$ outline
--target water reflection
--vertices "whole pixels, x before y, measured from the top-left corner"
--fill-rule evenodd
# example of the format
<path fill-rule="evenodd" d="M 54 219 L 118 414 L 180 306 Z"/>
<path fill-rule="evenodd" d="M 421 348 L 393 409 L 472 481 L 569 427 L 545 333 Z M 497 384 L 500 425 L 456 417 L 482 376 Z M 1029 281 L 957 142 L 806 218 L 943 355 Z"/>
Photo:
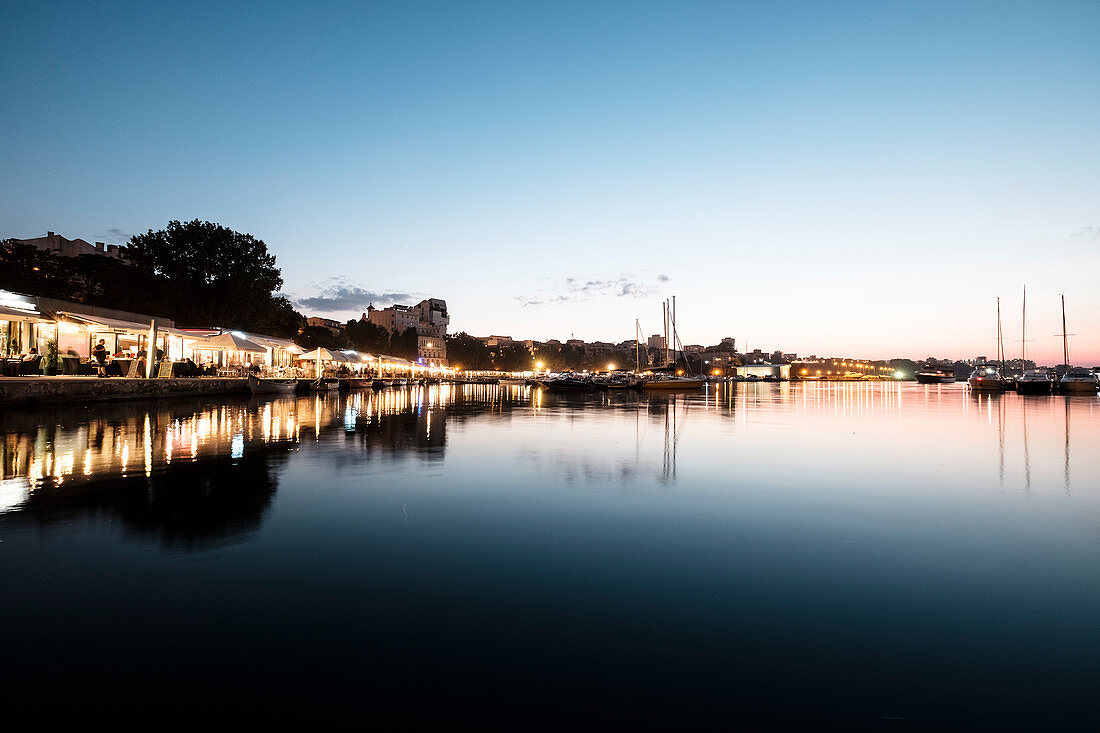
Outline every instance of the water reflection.
<path fill-rule="evenodd" d="M 805 458 L 829 464 L 847 460 L 864 471 L 914 452 L 925 452 L 950 470 L 996 458 L 996 482 L 1002 489 L 1019 483 L 1025 496 L 1051 486 L 1053 436 L 1058 435 L 1058 483 L 1071 495 L 1074 440 L 1088 446 L 1096 441 L 1096 397 L 992 395 L 970 392 L 962 385 L 919 385 L 875 382 L 714 385 L 699 393 L 647 394 L 630 391 L 556 395 L 523 386 L 451 385 L 266 399 L 177 400 L 152 403 L 104 403 L 87 407 L 5 411 L 0 417 L 0 511 L 37 510 L 119 481 L 156 488 L 175 483 L 217 484 L 222 492 L 251 483 L 275 490 L 274 455 L 323 443 L 334 466 L 357 466 L 365 456 L 384 463 L 412 459 L 429 463 L 443 461 L 449 432 L 476 417 L 487 434 L 499 430 L 498 421 L 536 431 L 538 437 L 510 447 L 522 462 L 563 477 L 567 483 L 615 483 L 634 492 L 645 487 L 638 477 L 648 476 L 654 486 L 677 484 L 685 445 L 695 474 L 702 463 L 719 463 L 708 451 L 732 449 L 748 438 L 755 452 L 753 463 L 775 460 L 775 470 L 784 471 L 783 457 L 795 442 Z M 222 481 L 222 475 L 245 475 L 244 463 L 255 464 L 248 479 Z M 1095 464 L 1084 467 L 1083 480 L 1095 479 Z"/>
<path fill-rule="evenodd" d="M 475 414 L 501 414 L 528 396 L 482 385 L 459 387 L 444 385 L 342 394 L 325 393 L 272 399 L 242 398 L 103 403 L 79 408 L 54 406 L 33 410 L 7 410 L 0 414 L 0 512 L 49 524 L 104 512 L 112 514 L 137 535 L 159 536 L 168 546 L 204 546 L 258 529 L 270 505 L 289 452 L 314 444 L 347 443 L 330 458 L 335 467 L 359 460 L 364 454 L 387 460 L 441 460 L 446 443 L 447 419 L 460 422 Z"/>
<path fill-rule="evenodd" d="M 127 686 L 125 701 L 145 700 L 159 712 L 183 699 L 276 714 L 282 701 L 359 720 L 389 710 L 407 728 L 428 699 L 447 720 L 502 709 L 501 720 L 526 719 L 534 709 L 580 718 L 616 699 L 613 727 L 631 710 L 642 724 L 704 728 L 756 713 L 766 730 L 797 706 L 811 725 L 835 718 L 846 729 L 874 728 L 885 718 L 907 717 L 917 729 L 1083 729 L 1095 697 L 1100 501 L 1100 399 L 972 395 L 962 385 L 826 384 L 721 386 L 696 393 L 553 395 L 522 387 L 450 386 L 284 398 L 126 403 L 0 414 L 4 488 L 10 497 L 0 521 L 3 574 L 19 599 L 0 608 L 5 664 L 0 680 L 9 697 L 83 712 Z"/>

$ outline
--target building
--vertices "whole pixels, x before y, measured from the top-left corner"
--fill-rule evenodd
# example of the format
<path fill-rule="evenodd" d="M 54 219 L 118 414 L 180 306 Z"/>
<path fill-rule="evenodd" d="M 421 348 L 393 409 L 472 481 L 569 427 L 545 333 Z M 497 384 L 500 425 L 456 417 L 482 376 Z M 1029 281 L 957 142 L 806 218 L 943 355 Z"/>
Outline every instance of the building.
<path fill-rule="evenodd" d="M 413 306 L 395 304 L 386 309 L 375 309 L 371 303 L 363 319 L 384 328 L 391 334 L 402 333 L 411 328 L 416 329 L 418 340 L 418 363 L 436 366 L 446 364 L 446 339 L 449 317 L 445 300 L 430 297 Z"/>
<path fill-rule="evenodd" d="M 343 335 L 345 329 L 345 325 L 336 320 L 319 317 L 310 317 L 306 319 L 307 326 L 324 328 L 328 330 L 338 337 Z"/>
<path fill-rule="evenodd" d="M 391 335 L 395 333 L 402 333 L 410 328 L 416 328 L 420 322 L 420 313 L 409 306 L 396 304 L 384 309 L 377 309 L 370 303 L 365 318 L 370 322 L 386 329 Z"/>
<path fill-rule="evenodd" d="M 617 350 L 614 344 L 607 342 L 596 341 L 584 344 L 584 351 L 586 355 L 597 357 L 607 355 Z"/>
<path fill-rule="evenodd" d="M 667 348 L 667 339 L 663 336 L 656 334 L 649 336 L 647 343 L 647 347 L 650 349 L 657 349 L 663 351 Z"/>
<path fill-rule="evenodd" d="M 122 259 L 125 252 L 125 246 L 95 242 L 94 245 L 82 239 L 69 239 L 49 230 L 44 237 L 40 237 L 28 239 L 16 239 L 19 243 L 31 245 L 41 250 L 50 252 L 63 257 L 76 257 L 88 254 L 105 256 L 117 259 Z"/>
<path fill-rule="evenodd" d="M 733 367 L 735 374 L 740 377 L 755 377 L 776 379 L 786 381 L 790 379 L 791 367 L 788 363 L 779 365 L 766 363 L 758 363 L 749 365 L 737 366 Z"/>

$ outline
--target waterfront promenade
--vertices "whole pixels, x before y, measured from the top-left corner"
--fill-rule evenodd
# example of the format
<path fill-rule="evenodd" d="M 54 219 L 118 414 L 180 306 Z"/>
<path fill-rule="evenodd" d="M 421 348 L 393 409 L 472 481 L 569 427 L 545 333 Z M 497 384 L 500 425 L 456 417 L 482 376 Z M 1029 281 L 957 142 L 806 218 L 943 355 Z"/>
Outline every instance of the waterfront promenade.
<path fill-rule="evenodd" d="M 100 378 L 93 376 L 25 376 L 0 378 L 0 405 L 50 403 L 59 403 L 73 401 L 139 399 L 174 396 L 184 396 L 238 394 L 248 393 L 247 379 L 242 377 L 211 377 L 162 379 Z"/>

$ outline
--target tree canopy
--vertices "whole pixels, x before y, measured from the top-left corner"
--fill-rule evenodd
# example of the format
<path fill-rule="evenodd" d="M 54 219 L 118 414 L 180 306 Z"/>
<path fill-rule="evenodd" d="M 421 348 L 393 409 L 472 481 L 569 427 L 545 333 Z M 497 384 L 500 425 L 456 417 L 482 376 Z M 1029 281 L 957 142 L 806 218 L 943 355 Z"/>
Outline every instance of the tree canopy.
<path fill-rule="evenodd" d="M 36 295 L 172 318 L 180 327 L 225 327 L 285 337 L 296 337 L 305 320 L 285 297 L 276 295 L 283 282 L 273 254 L 269 253 L 263 241 L 213 223 L 196 220 L 185 223 L 171 221 L 165 229 L 132 237 L 121 260 L 94 254 L 66 258 L 13 239 L 0 242 L 0 287 Z"/>
<path fill-rule="evenodd" d="M 274 295 L 283 284 L 281 273 L 263 241 L 214 223 L 197 220 L 184 223 L 174 220 L 164 229 L 132 237 L 125 251 L 127 262 L 146 277 L 162 281 L 173 305 L 176 320 L 199 325 L 213 325 L 254 330 L 259 326 L 280 328 L 287 326 L 289 302 Z"/>

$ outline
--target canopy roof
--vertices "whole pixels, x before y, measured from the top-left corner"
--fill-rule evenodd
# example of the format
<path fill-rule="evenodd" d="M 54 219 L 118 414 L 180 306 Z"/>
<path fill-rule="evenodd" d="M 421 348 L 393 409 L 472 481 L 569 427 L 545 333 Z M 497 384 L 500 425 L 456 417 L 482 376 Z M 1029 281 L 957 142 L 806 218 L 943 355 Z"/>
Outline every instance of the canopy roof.
<path fill-rule="evenodd" d="M 298 357 L 300 360 L 313 361 L 346 362 L 354 362 L 356 360 L 340 351 L 332 351 L 326 348 L 318 348 L 302 354 Z"/>
<path fill-rule="evenodd" d="M 37 311 L 29 310 L 24 310 L 0 305 L 0 320 L 9 321 L 31 321 L 46 320 Z"/>
<path fill-rule="evenodd" d="M 105 332 L 146 334 L 152 325 L 148 322 L 131 321 L 64 311 L 58 311 L 56 316 L 81 322 L 89 325 L 98 327 L 98 331 Z M 187 331 L 158 324 L 157 328 L 158 334 L 168 334 L 190 338 L 201 338 Z"/>
<path fill-rule="evenodd" d="M 235 333 L 231 332 L 226 332 L 219 335 L 198 339 L 197 348 L 211 350 L 240 351 L 262 353 L 267 351 L 267 347 Z"/>

